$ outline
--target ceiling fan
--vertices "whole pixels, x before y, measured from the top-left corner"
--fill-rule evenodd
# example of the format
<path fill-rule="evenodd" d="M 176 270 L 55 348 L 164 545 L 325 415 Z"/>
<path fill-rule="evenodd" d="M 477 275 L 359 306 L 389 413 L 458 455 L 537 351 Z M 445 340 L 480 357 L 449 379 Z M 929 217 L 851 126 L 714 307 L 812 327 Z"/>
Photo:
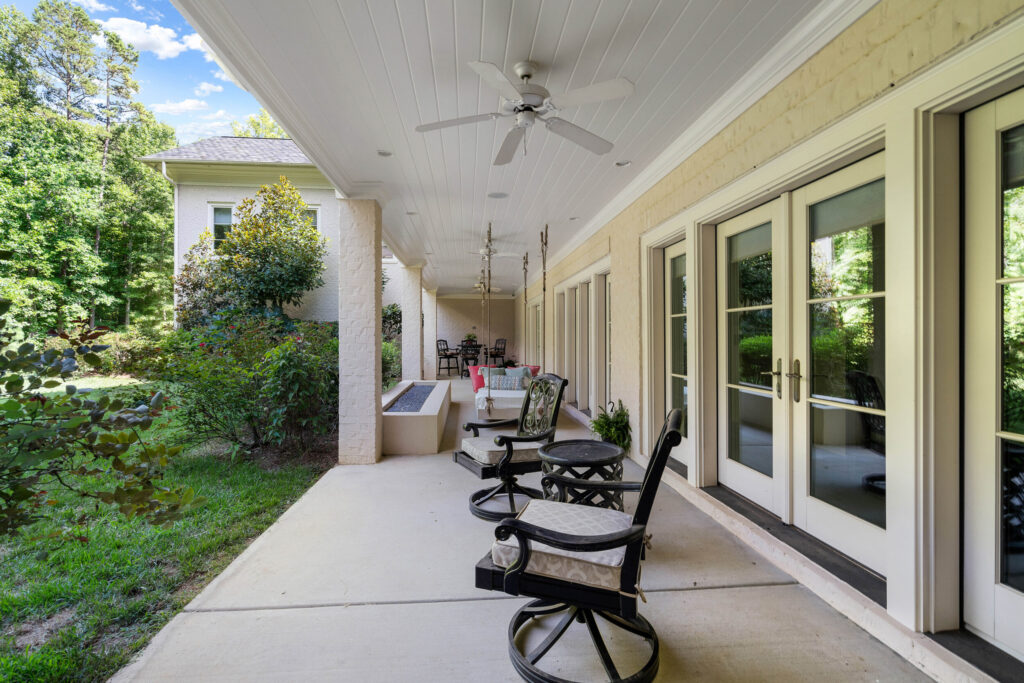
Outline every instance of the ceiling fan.
<path fill-rule="evenodd" d="M 514 84 L 498 66 L 487 62 L 475 61 L 468 64 L 485 83 L 499 92 L 503 99 L 499 112 L 468 116 L 416 126 L 417 132 L 426 132 L 454 126 L 485 121 L 503 117 L 515 116 L 515 124 L 506 136 L 493 162 L 496 166 L 511 162 L 519 145 L 524 139 L 526 130 L 539 120 L 543 122 L 548 130 L 596 154 L 605 154 L 613 148 L 612 143 L 563 119 L 552 115 L 565 108 L 627 97 L 634 92 L 634 85 L 623 77 L 594 84 L 553 96 L 544 87 L 529 82 L 539 67 L 534 61 L 523 61 L 516 64 L 514 70 L 522 83 Z"/>
<path fill-rule="evenodd" d="M 492 258 L 521 258 L 521 254 L 510 252 L 500 252 L 493 248 L 493 246 L 484 246 L 478 250 L 467 252 L 469 254 L 477 255 L 483 258 L 489 256 Z"/>

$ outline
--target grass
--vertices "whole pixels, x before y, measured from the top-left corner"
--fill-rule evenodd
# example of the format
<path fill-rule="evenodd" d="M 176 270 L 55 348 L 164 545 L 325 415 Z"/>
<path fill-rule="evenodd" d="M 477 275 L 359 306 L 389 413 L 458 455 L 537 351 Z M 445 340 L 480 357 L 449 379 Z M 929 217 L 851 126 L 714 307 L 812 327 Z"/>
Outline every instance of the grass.
<path fill-rule="evenodd" d="M 206 505 L 168 528 L 156 528 L 65 494 L 58 494 L 62 501 L 59 516 L 31 528 L 32 539 L 26 536 L 0 541 L 0 680 L 53 681 L 104 681 L 130 660 L 154 634 L 317 479 L 322 470 L 309 465 L 288 464 L 272 469 L 244 460 L 232 462 L 208 447 L 198 447 L 174 461 L 164 480 L 170 485 L 189 485 L 208 500 Z M 84 532 L 89 542 L 57 541 L 41 537 L 85 513 L 90 517 Z M 174 440 L 183 435 L 172 421 L 150 434 L 153 439 Z M 127 390 L 146 392 L 145 385 Z"/>

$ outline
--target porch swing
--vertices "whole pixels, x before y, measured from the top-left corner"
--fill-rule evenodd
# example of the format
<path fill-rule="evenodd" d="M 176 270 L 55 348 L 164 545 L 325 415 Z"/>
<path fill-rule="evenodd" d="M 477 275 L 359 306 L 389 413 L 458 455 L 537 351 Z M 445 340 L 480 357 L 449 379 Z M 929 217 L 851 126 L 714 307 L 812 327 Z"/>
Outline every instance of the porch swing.
<path fill-rule="evenodd" d="M 453 460 L 481 479 L 500 479 L 498 485 L 475 492 L 470 496 L 469 507 L 472 514 L 485 520 L 498 521 L 517 514 L 530 499 L 543 497 L 542 492 L 535 488 L 521 486 L 517 482 L 518 475 L 542 471 L 538 449 L 545 443 L 553 443 L 561 401 L 567 380 L 552 374 L 542 374 L 531 379 L 525 394 L 518 419 L 489 419 L 463 424 L 463 430 L 474 434 L 462 440 L 460 449 L 453 452 Z M 494 253 L 491 229 L 489 224 L 485 246 L 482 251 L 481 302 L 486 311 L 486 329 L 488 345 L 490 340 L 491 259 Z M 514 434 L 480 435 L 480 430 L 500 429 L 516 427 Z M 489 416 L 493 408 L 492 383 L 488 376 L 486 407 Z M 542 237 L 542 252 L 546 257 L 546 230 Z M 528 261 L 524 257 L 524 279 Z"/>

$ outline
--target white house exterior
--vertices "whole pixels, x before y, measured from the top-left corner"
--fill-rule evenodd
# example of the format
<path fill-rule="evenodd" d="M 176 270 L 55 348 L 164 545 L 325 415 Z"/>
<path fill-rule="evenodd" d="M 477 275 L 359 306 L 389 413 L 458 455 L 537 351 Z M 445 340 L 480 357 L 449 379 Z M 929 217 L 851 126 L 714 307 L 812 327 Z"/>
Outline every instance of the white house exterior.
<path fill-rule="evenodd" d="M 180 271 L 186 254 L 206 229 L 214 233 L 215 223 L 225 215 L 216 209 L 230 210 L 233 218 L 235 208 L 246 198 L 254 197 L 260 185 L 276 183 L 282 175 L 299 189 L 303 199 L 316 214 L 316 227 L 327 239 L 327 255 L 325 259 L 324 286 L 307 294 L 301 306 L 287 310 L 289 314 L 302 319 L 337 321 L 338 271 L 342 246 L 339 242 L 337 197 L 333 187 L 290 139 L 227 137 L 213 137 L 149 156 L 142 159 L 166 176 L 174 185 L 174 252 L 175 274 Z"/>

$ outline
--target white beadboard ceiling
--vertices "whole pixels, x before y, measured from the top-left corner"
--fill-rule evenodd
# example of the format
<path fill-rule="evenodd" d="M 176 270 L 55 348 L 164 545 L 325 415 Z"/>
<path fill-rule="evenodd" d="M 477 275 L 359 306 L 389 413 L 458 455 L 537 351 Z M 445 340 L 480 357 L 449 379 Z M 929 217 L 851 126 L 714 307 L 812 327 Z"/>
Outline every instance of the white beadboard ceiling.
<path fill-rule="evenodd" d="M 494 284 L 508 293 L 522 286 L 522 253 L 530 252 L 531 281 L 540 268 L 539 230 L 550 224 L 550 259 L 597 229 L 650 183 L 652 173 L 661 174 L 751 102 L 750 98 L 781 78 L 873 3 L 867 0 L 295 0 L 173 0 L 221 62 L 276 117 L 306 153 L 345 196 L 376 197 L 382 204 L 386 242 L 404 263 L 423 263 L 425 283 L 443 293 L 469 292 L 480 273 L 479 255 L 488 223 L 492 221 L 497 251 L 518 255 L 494 260 Z M 527 134 L 527 154 L 500 168 L 491 163 L 513 120 L 509 117 L 427 133 L 414 132 L 415 125 L 498 110 L 499 98 L 466 64 L 474 59 L 496 63 L 514 80 L 513 65 L 527 58 L 541 66 L 533 80 L 555 94 L 619 76 L 634 82 L 637 92 L 626 99 L 564 110 L 558 115 L 614 143 L 611 153 L 598 157 L 536 125 Z M 509 194 L 504 200 L 487 197 L 495 191 Z"/>

